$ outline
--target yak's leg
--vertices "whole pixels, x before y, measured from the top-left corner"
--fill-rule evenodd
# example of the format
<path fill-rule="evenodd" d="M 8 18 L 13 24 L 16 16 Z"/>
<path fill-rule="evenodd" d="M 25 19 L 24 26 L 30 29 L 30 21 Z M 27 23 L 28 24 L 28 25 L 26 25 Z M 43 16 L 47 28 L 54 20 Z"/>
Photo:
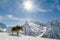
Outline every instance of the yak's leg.
<path fill-rule="evenodd" d="M 13 35 L 13 32 L 10 34 Z"/>
<path fill-rule="evenodd" d="M 19 36 L 19 32 L 17 32 L 17 36 Z"/>
<path fill-rule="evenodd" d="M 13 31 L 12 34 L 13 36 Z"/>

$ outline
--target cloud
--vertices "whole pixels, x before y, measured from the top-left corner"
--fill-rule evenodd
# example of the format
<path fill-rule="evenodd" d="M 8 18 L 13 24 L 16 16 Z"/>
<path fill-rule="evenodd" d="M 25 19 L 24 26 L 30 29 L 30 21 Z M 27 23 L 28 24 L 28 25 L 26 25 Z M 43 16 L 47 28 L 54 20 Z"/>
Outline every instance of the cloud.
<path fill-rule="evenodd" d="M 60 6 L 57 7 L 58 11 L 60 11 Z"/>
<path fill-rule="evenodd" d="M 7 15 L 5 16 L 0 16 L 0 21 L 4 20 L 8 20 L 17 21 L 25 21 L 36 20 L 29 17 L 23 18 L 19 18 L 13 15 Z"/>
<path fill-rule="evenodd" d="M 58 4 L 59 2 L 59 0 L 51 0 Z"/>
<path fill-rule="evenodd" d="M 49 4 L 49 6 L 45 3 L 48 2 L 48 0 L 40 0 L 39 4 L 41 2 L 40 6 L 37 5 L 34 9 L 37 10 L 35 12 L 37 11 L 37 12 L 46 13 L 46 12 L 51 12 L 54 11 L 54 9 L 56 9 L 58 5 L 59 6 L 59 0 L 51 0 L 51 2 L 54 2 Z M 44 6 L 42 6 L 44 3 L 47 5 L 47 8 L 45 8 Z M 60 10 L 60 7 L 58 7 L 58 10 Z M 41 6 L 41 7 L 40 6 Z M 45 9 L 44 8 L 45 8 Z"/>
<path fill-rule="evenodd" d="M 36 11 L 38 11 L 42 13 L 51 12 L 52 10 L 53 9 L 48 9 L 36 8 Z"/>
<path fill-rule="evenodd" d="M 48 10 L 42 9 L 37 9 L 38 11 L 43 12 L 48 12 Z"/>
<path fill-rule="evenodd" d="M 7 15 L 8 18 L 12 18 L 14 16 L 12 15 Z"/>
<path fill-rule="evenodd" d="M 22 18 L 17 18 L 16 16 L 12 15 L 7 15 L 6 18 L 10 20 L 21 21 L 25 21 L 36 20 L 31 18 L 30 17 Z"/>
<path fill-rule="evenodd" d="M 22 18 L 18 18 L 13 15 L 7 15 L 7 17 L 6 15 L 7 19 L 19 21 L 26 21 L 26 19 Z"/>
<path fill-rule="evenodd" d="M 1 16 L 0 16 L 1 19 L 3 17 Z"/>
<path fill-rule="evenodd" d="M 12 15 L 7 15 L 7 18 L 11 20 L 20 20 L 20 19 Z"/>
<path fill-rule="evenodd" d="M 4 20 L 3 19 L 2 15 L 1 17 L 0 15 L 0 21 Z"/>
<path fill-rule="evenodd" d="M 0 3 L 7 3 L 8 0 L 0 0 Z"/>
<path fill-rule="evenodd" d="M 60 7 L 58 9 L 60 12 Z"/>

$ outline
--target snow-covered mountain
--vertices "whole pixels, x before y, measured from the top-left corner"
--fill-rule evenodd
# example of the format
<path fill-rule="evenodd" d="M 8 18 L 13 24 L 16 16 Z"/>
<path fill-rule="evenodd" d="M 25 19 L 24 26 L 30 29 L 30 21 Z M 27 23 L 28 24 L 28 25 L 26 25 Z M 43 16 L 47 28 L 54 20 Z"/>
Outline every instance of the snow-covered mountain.
<path fill-rule="evenodd" d="M 47 27 L 46 31 L 42 37 L 53 38 L 57 38 L 58 39 L 59 38 L 60 40 L 60 21 L 56 20 L 50 22 L 45 26 Z"/>
<path fill-rule="evenodd" d="M 44 26 L 42 25 L 44 24 L 34 21 L 26 21 L 24 25 L 23 26 L 23 30 L 25 35 L 28 35 L 37 36 L 41 34 L 45 31 L 46 31 L 46 27 Z"/>
<path fill-rule="evenodd" d="M 0 31 L 6 31 L 7 27 L 4 23 L 0 23 Z"/>

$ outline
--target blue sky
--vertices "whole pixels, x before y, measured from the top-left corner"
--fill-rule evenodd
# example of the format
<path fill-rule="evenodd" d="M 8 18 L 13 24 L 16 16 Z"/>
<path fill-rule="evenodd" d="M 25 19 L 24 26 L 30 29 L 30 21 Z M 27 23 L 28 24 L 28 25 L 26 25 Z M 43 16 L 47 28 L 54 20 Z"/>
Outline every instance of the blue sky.
<path fill-rule="evenodd" d="M 2 22 L 6 24 L 7 26 L 16 25 L 22 25 L 26 22 L 25 21 L 29 20 L 38 21 L 44 23 L 45 23 L 52 20 L 57 20 L 55 19 L 60 20 L 60 0 L 0 0 L 0 22 Z M 26 1 L 31 1 L 33 5 L 32 6 L 32 10 L 30 10 L 24 9 L 23 3 Z M 26 5 L 27 5 L 27 4 L 26 3 Z"/>

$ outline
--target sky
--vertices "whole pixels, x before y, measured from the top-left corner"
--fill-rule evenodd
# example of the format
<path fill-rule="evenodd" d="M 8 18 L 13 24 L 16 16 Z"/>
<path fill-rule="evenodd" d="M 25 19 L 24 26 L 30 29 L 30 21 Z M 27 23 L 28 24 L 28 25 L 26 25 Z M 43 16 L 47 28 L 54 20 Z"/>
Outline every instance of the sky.
<path fill-rule="evenodd" d="M 26 22 L 25 21 L 33 20 L 34 21 L 38 21 L 44 23 L 45 23 L 52 20 L 60 20 L 60 0 L 0 0 L 0 22 L 4 23 L 8 26 L 17 25 L 22 25 Z"/>

